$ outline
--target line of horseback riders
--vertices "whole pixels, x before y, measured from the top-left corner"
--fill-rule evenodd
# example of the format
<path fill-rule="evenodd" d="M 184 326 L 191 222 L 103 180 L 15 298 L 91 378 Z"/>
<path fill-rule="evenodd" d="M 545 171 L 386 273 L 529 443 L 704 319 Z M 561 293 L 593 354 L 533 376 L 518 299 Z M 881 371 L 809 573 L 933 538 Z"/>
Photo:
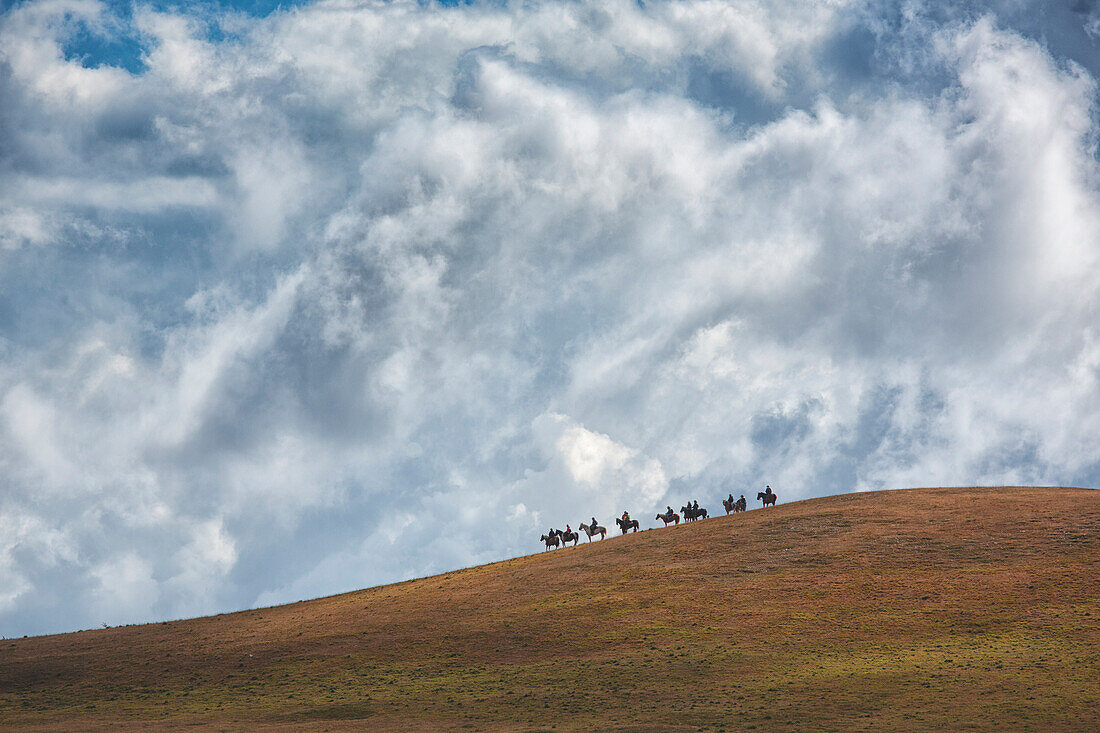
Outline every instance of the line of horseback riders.
<path fill-rule="evenodd" d="M 709 517 L 707 509 L 699 506 L 698 501 L 694 500 L 681 507 L 679 515 L 668 505 L 665 513 L 656 515 L 656 519 L 662 520 L 667 528 L 670 523 L 678 525 L 682 515 L 686 523 Z M 568 523 L 565 530 L 550 528 L 547 534 L 541 535 L 540 539 L 546 546 L 547 550 L 572 542 L 575 547 L 581 533 L 574 531 Z M 581 523 L 578 529 L 586 534 L 590 543 L 595 535 L 604 540 L 607 531 L 605 527 L 599 525 L 594 515 L 588 523 Z M 727 499 L 722 500 L 726 515 L 747 511 L 747 502 L 743 493 L 736 501 L 731 492 Z M 630 518 L 629 512 L 624 511 L 621 517 L 615 519 L 622 534 L 639 529 L 639 521 Z M 775 505 L 777 496 L 768 484 L 764 492 L 758 492 L 758 500 L 762 501 L 764 508 Z"/>

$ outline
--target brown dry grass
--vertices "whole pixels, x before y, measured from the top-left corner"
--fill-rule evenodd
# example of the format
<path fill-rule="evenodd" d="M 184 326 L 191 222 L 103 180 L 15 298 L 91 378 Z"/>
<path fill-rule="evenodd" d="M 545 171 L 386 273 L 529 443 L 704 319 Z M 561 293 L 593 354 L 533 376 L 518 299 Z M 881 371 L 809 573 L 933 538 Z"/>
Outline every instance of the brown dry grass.
<path fill-rule="evenodd" d="M 842 495 L 631 535 L 398 584 L 275 608 L 183 621 L 0 642 L 0 726 L 30 729 L 211 728 L 219 730 L 735 730 L 996 729 L 1100 730 L 1100 492 L 1086 489 L 1005 488 L 929 489 Z"/>

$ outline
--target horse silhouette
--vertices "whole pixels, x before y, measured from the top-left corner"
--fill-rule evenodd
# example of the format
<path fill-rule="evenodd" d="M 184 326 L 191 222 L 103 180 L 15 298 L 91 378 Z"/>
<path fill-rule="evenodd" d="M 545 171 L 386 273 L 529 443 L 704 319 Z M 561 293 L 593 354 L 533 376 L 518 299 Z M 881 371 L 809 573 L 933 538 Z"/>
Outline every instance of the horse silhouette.
<path fill-rule="evenodd" d="M 758 500 L 762 501 L 765 508 L 770 505 L 775 505 L 777 498 L 777 494 L 773 493 L 758 492 Z"/>
<path fill-rule="evenodd" d="M 619 526 L 622 534 L 632 531 L 636 532 L 639 528 L 639 524 L 637 520 L 632 520 L 626 521 L 620 518 L 616 518 L 616 522 Z"/>
<path fill-rule="evenodd" d="M 743 498 L 732 501 L 725 499 L 722 500 L 722 504 L 727 514 L 741 512 L 746 510 L 745 502 Z"/>
<path fill-rule="evenodd" d="M 702 518 L 707 518 L 708 514 L 706 508 L 700 508 L 697 510 L 692 507 L 686 506 L 680 508 L 685 520 L 686 521 L 695 521 Z"/>
<path fill-rule="evenodd" d="M 598 525 L 592 525 L 591 527 L 587 524 L 582 523 L 578 527 L 586 533 L 590 542 L 591 542 L 593 536 L 599 535 L 601 539 L 604 539 L 606 535 L 606 528 Z"/>
<path fill-rule="evenodd" d="M 579 533 L 571 531 L 569 532 L 563 532 L 559 529 L 558 534 L 564 547 L 565 543 L 572 541 L 575 547 L 579 538 Z"/>
<path fill-rule="evenodd" d="M 678 525 L 680 521 L 680 515 L 670 511 L 664 514 L 660 514 L 656 515 L 656 519 L 661 519 L 666 527 L 670 523 L 674 523 Z"/>
<path fill-rule="evenodd" d="M 543 551 L 558 547 L 560 541 L 558 532 L 556 532 L 549 535 L 544 534 L 539 538 L 545 543 L 546 547 Z"/>

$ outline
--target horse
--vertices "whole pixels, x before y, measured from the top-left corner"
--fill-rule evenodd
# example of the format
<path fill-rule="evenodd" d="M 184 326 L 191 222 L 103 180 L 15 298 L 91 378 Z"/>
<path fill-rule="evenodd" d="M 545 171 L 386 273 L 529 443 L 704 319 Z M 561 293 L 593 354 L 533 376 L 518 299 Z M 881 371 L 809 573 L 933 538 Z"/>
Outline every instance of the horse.
<path fill-rule="evenodd" d="M 695 521 L 702 518 L 707 518 L 708 514 L 706 508 L 700 508 L 697 510 L 692 507 L 686 506 L 680 508 L 685 520 L 686 521 Z"/>
<path fill-rule="evenodd" d="M 616 518 L 616 522 L 619 526 L 623 535 L 632 530 L 635 532 L 639 530 L 639 524 L 637 520 L 633 520 L 625 521 L 620 518 Z"/>
<path fill-rule="evenodd" d="M 590 526 L 586 524 L 580 524 L 578 527 L 586 533 L 590 542 L 592 541 L 592 536 L 599 535 L 601 539 L 604 539 L 606 535 L 606 527 L 595 525 Z"/>
<path fill-rule="evenodd" d="M 540 538 L 546 545 L 545 551 L 559 546 L 559 533 L 553 533 L 549 535 L 543 534 Z"/>
<path fill-rule="evenodd" d="M 655 518 L 663 521 L 666 528 L 669 523 L 674 523 L 678 525 L 680 521 L 680 516 L 672 511 L 665 514 L 658 514 Z"/>
<path fill-rule="evenodd" d="M 572 541 L 576 547 L 576 545 L 579 538 L 579 533 L 571 531 L 569 532 L 563 532 L 558 530 L 558 535 L 561 540 L 563 548 L 567 542 Z"/>
<path fill-rule="evenodd" d="M 758 496 L 757 498 L 763 502 L 763 507 L 765 508 L 770 505 L 774 505 L 776 502 L 777 494 L 773 493 L 758 492 Z"/>
<path fill-rule="evenodd" d="M 743 497 L 736 500 L 723 499 L 722 503 L 727 515 L 731 513 L 738 513 L 746 510 L 746 506 Z"/>

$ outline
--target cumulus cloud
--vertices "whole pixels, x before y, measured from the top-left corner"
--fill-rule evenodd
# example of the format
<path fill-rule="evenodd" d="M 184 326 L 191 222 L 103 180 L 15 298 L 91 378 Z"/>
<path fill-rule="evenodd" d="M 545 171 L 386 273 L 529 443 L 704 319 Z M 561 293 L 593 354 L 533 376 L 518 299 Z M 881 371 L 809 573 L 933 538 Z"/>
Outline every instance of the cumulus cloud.
<path fill-rule="evenodd" d="M 772 484 L 786 500 L 860 489 L 999 482 L 1096 484 L 1100 469 L 1089 441 L 1100 425 L 1097 256 L 1100 239 L 1095 12 L 1057 9 L 1039 17 L 1028 3 L 906 5 L 708 0 L 640 5 L 622 0 L 517 5 L 318 2 L 258 18 L 211 6 L 196 12 L 139 4 L 124 16 L 93 0 L 30 0 L 0 14 L 0 634 L 23 634 L 207 613 L 336 592 L 533 551 L 544 528 L 657 509 Z M 125 40 L 141 51 L 125 69 L 72 45 L 78 36 Z"/>

